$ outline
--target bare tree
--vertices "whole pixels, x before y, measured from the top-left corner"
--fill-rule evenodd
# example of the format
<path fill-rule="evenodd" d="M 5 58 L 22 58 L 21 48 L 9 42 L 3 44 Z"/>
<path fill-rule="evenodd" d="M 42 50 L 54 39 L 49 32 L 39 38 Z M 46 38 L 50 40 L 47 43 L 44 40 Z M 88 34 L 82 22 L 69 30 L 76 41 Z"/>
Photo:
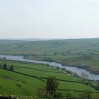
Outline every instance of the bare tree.
<path fill-rule="evenodd" d="M 85 79 L 83 80 L 88 80 L 88 75 L 86 73 L 82 72 L 81 74 L 81 78 Z"/>

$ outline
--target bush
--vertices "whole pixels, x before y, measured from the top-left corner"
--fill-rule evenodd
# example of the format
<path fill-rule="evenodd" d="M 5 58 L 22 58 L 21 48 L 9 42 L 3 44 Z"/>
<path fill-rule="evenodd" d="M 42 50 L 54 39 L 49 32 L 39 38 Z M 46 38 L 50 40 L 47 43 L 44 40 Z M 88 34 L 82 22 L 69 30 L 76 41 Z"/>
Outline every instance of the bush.
<path fill-rule="evenodd" d="M 72 96 L 73 96 L 71 92 L 66 92 L 66 98 L 72 98 Z"/>
<path fill-rule="evenodd" d="M 92 99 L 92 91 L 89 89 L 84 92 L 80 94 L 80 99 Z"/>
<path fill-rule="evenodd" d="M 10 71 L 13 71 L 14 70 L 14 66 L 12 64 L 10 67 Z"/>
<path fill-rule="evenodd" d="M 7 70 L 6 62 L 3 66 L 3 69 Z"/>
<path fill-rule="evenodd" d="M 64 96 L 63 93 L 59 93 L 61 92 L 57 93 L 56 94 L 56 98 L 59 99 L 63 99 Z"/>

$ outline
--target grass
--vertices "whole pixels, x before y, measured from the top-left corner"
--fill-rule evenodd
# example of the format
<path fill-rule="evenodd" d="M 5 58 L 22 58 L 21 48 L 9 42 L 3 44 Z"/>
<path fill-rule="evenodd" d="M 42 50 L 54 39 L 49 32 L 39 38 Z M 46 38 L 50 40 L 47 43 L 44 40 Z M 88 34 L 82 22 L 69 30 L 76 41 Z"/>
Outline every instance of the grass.
<path fill-rule="evenodd" d="M 28 75 L 36 76 L 40 78 L 41 77 L 46 77 L 46 78 L 50 76 L 56 76 L 57 79 L 70 80 L 75 81 L 79 81 L 81 82 L 82 80 L 70 74 L 69 76 L 68 73 L 63 73 L 62 69 L 61 71 L 51 66 L 36 64 L 29 63 L 23 62 L 9 61 L 5 60 L 7 61 L 0 60 L 0 64 L 4 64 L 6 61 L 7 66 L 8 66 L 12 64 L 13 64 L 15 68 L 14 71 L 26 74 L 29 74 L 26 76 L 27 75 L 24 75 L 13 72 L 1 69 L 0 70 L 0 94 L 4 95 L 8 95 L 12 94 L 17 96 L 21 95 L 22 96 L 29 96 L 36 95 L 38 94 L 38 90 L 36 89 L 41 88 L 45 88 L 46 84 L 47 83 L 42 81 L 42 80 L 32 77 L 28 76 Z M 59 81 L 59 89 L 70 89 L 75 95 L 75 91 L 74 93 L 73 90 L 80 90 L 85 91 L 83 90 L 89 89 L 95 92 L 97 91 L 93 88 L 91 88 L 91 87 L 84 84 L 71 82 Z M 63 92 L 65 95 L 66 91 L 60 91 L 58 92 Z M 77 95 L 80 94 L 76 92 L 76 96 Z M 20 85 L 21 85 L 21 87 L 17 86 Z"/>
<path fill-rule="evenodd" d="M 96 91 L 89 86 L 87 86 L 84 84 L 71 82 L 60 82 L 59 88 L 63 89 L 67 88 L 65 89 L 70 89 L 71 91 L 75 90 L 79 90 L 83 91 L 87 89 L 91 89 L 92 91 Z"/>
<path fill-rule="evenodd" d="M 70 66 L 70 65 L 75 66 L 83 66 L 85 65 L 90 66 L 89 71 L 96 73 L 97 71 L 99 74 L 99 39 L 69 39 L 67 40 L 60 40 L 40 41 L 22 41 L 0 40 L 0 54 L 18 55 L 22 55 L 26 58 L 33 59 L 41 60 L 54 61 L 62 63 L 62 64 Z M 61 71 L 53 67 L 44 65 L 28 63 L 24 62 L 20 62 L 4 60 L 0 60 L 0 64 L 4 64 L 6 61 L 6 63 L 8 66 L 12 64 L 13 64 L 15 68 L 14 71 L 21 73 L 24 73 L 22 74 L 20 74 L 13 72 L 1 69 L 0 70 L 0 94 L 4 95 L 8 95 L 12 94 L 24 99 L 26 98 L 31 99 L 30 95 L 31 96 L 34 96 L 38 94 L 38 92 L 37 88 L 44 87 L 46 86 L 46 82 L 44 82 L 41 80 L 33 77 L 31 76 L 36 76 L 40 78 L 43 77 L 48 78 L 46 77 L 52 76 L 56 76 L 57 79 L 59 79 L 77 81 L 81 82 L 82 80 L 70 74 L 69 76 L 68 73 L 63 73 L 62 69 Z M 69 89 L 73 94 L 78 96 L 79 94 L 79 92 L 75 92 L 72 90 L 80 90 L 85 91 L 83 90 L 89 89 L 93 91 L 94 92 L 98 91 L 88 85 L 83 84 L 79 83 L 60 81 L 59 82 L 59 89 Z M 61 92 L 65 94 L 68 91 L 64 91 L 60 90 L 59 92 Z M 92 84 L 96 86 L 96 83 L 91 82 Z M 28 74 L 26 75 L 22 75 L 24 74 Z M 21 87 L 18 86 L 22 85 L 21 86 Z"/>
<path fill-rule="evenodd" d="M 59 40 L 55 40 L 39 41 L 26 41 L 4 40 L 0 40 L 0 54 L 18 55 L 22 55 L 26 57 L 25 58 L 41 60 L 54 61 L 59 62 L 65 65 L 72 66 L 83 66 L 85 65 L 90 66 L 89 71 L 98 73 L 99 69 L 99 45 L 99 39 L 95 38 L 97 39 L 73 39 Z"/>
<path fill-rule="evenodd" d="M 32 95 L 32 93 L 36 94 L 36 90 L 38 86 L 39 88 L 39 84 L 40 82 L 40 86 L 44 86 L 44 83 L 41 81 L 37 79 L 33 78 L 32 78 L 18 74 L 8 71 L 4 70 L 0 70 L 0 76 L 1 74 L 0 81 L 0 85 L 2 90 L 2 94 L 6 94 L 4 95 L 8 94 L 9 96 L 9 94 L 20 95 Z M 21 88 L 25 88 L 23 89 L 28 90 L 28 93 L 27 93 Z M 4 76 L 8 76 L 8 79 L 6 78 L 5 80 Z M 22 87 L 18 87 L 17 84 L 20 84 L 21 86 Z M 11 78 L 15 80 L 10 80 L 9 78 Z"/>

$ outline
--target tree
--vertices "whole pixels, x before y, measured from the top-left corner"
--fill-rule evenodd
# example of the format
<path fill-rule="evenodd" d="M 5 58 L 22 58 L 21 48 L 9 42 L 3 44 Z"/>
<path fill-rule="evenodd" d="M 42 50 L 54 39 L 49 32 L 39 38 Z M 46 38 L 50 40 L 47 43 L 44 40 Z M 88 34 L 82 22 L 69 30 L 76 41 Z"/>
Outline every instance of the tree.
<path fill-rule="evenodd" d="M 99 81 L 98 79 L 97 84 L 98 90 L 99 88 Z"/>
<path fill-rule="evenodd" d="M 88 80 L 88 75 L 86 73 L 82 72 L 81 74 L 81 78 L 83 78 L 83 80 Z"/>
<path fill-rule="evenodd" d="M 48 77 L 46 83 L 46 92 L 51 96 L 49 97 L 53 97 L 51 98 L 55 97 L 57 88 L 58 88 L 58 84 L 59 84 L 55 76 L 51 76 L 53 77 Z"/>
<path fill-rule="evenodd" d="M 92 99 L 92 91 L 89 89 L 84 92 L 80 94 L 80 99 Z"/>
<path fill-rule="evenodd" d="M 7 70 L 6 62 L 3 66 L 3 69 Z"/>
<path fill-rule="evenodd" d="M 12 64 L 10 67 L 10 71 L 13 71 L 14 70 L 14 66 Z"/>

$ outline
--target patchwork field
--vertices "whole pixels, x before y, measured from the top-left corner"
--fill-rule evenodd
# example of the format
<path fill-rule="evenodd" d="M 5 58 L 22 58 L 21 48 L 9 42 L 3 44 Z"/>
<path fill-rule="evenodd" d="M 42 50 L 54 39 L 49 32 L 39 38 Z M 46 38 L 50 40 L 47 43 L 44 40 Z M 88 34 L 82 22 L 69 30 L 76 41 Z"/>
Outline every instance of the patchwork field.
<path fill-rule="evenodd" d="M 99 91 L 93 88 L 88 85 L 86 85 L 82 83 L 75 83 L 78 82 L 82 82 L 82 79 L 75 77 L 71 74 L 70 74 L 67 72 L 63 70 L 56 69 L 55 67 L 44 65 L 29 63 L 23 62 L 7 61 L 9 60 L 3 61 L 5 60 L 0 60 L 0 64 L 3 65 L 5 63 L 6 63 L 8 68 L 11 65 L 15 66 L 14 67 L 14 71 L 11 71 L 5 70 L 1 68 L 0 71 L 0 94 L 5 95 L 10 95 L 10 94 L 18 96 L 18 97 L 23 96 L 29 96 L 38 95 L 39 91 L 37 90 L 40 88 L 45 88 L 46 84 L 46 78 L 50 76 L 56 76 L 57 79 L 59 79 L 59 86 L 57 91 L 60 92 L 64 93 L 64 95 L 67 91 L 65 90 L 69 90 L 69 92 L 71 92 L 75 95 L 77 96 L 81 93 L 79 92 L 75 92 L 74 90 L 84 91 L 88 89 L 92 90 L 93 92 L 97 92 Z M 73 82 L 68 82 L 70 81 L 75 81 Z M 61 81 L 61 80 L 65 80 L 66 81 Z M 44 94 L 46 93 L 41 93 Z"/>

